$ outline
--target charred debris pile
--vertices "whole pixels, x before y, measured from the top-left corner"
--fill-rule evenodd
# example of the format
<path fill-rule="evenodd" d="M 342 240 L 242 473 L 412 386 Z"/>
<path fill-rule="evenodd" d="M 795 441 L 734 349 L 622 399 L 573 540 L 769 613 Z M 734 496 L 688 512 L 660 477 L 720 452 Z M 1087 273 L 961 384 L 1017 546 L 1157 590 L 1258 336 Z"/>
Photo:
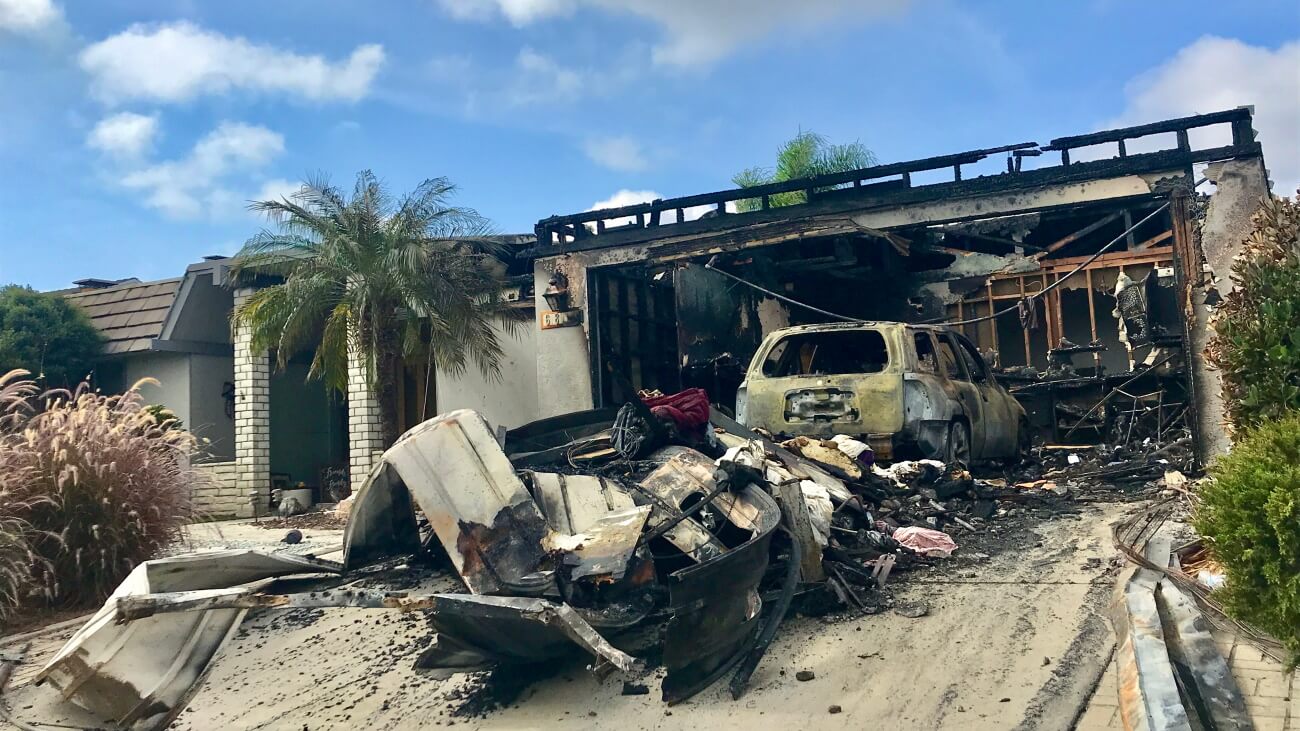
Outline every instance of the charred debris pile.
<path fill-rule="evenodd" d="M 663 664 L 662 699 L 676 704 L 727 677 L 732 696 L 739 699 L 789 611 L 875 613 L 890 605 L 885 582 L 909 570 L 943 561 L 963 544 L 977 546 L 999 530 L 992 522 L 1037 510 L 1073 510 L 1066 499 L 1107 481 L 1129 481 L 1147 488 L 1171 483 L 1183 440 L 1135 455 L 1130 447 L 1039 448 L 1025 464 L 981 480 L 964 467 L 927 460 L 877 465 L 867 445 L 848 437 L 778 441 L 742 426 L 711 407 L 705 391 L 692 389 L 673 395 L 648 394 L 619 408 L 568 414 L 498 433 L 475 411 L 452 411 L 411 429 L 391 447 L 350 502 L 342 564 L 256 549 L 205 552 L 143 563 L 37 676 L 96 719 L 139 730 L 163 728 L 181 712 L 247 611 L 348 607 L 422 612 L 435 633 L 415 668 L 442 674 L 541 665 L 578 651 L 591 655 L 593 672 L 642 676 L 651 657 Z M 456 593 L 419 593 L 420 559 L 445 558 L 467 589 Z"/>
<path fill-rule="evenodd" d="M 976 533 L 1001 510 L 999 501 L 1054 500 L 1053 494 L 975 478 L 964 467 L 927 460 L 876 466 L 867 445 L 842 435 L 827 441 L 799 438 L 779 443 L 711 409 L 705 391 L 694 388 L 674 395 L 648 394 L 619 408 L 577 413 L 530 424 L 498 438 L 475 412 L 451 412 L 412 430 L 395 445 L 355 499 L 346 539 L 349 569 L 427 548 L 444 551 L 470 591 L 486 604 L 525 600 L 572 616 L 564 637 L 520 636 L 489 617 L 462 617 L 453 625 L 434 614 L 437 637 L 417 665 L 426 669 L 465 670 L 542 660 L 577 643 L 597 655 L 596 668 L 632 669 L 639 662 L 621 653 L 651 626 L 659 654 L 666 671 L 661 694 L 666 703 L 680 702 L 727 676 L 734 697 L 739 697 L 792 604 L 812 611 L 876 612 L 889 601 L 877 590 L 896 573 L 949 556 L 958 547 L 952 535 Z M 593 638 L 608 642 L 614 652 L 603 652 Z"/>

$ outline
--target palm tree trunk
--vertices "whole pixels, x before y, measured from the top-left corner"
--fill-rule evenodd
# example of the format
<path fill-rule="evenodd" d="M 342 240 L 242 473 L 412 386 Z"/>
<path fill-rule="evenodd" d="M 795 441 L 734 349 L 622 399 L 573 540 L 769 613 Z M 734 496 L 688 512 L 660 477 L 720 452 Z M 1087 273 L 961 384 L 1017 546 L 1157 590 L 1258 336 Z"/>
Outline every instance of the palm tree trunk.
<path fill-rule="evenodd" d="M 396 380 L 401 372 L 402 362 L 397 339 L 393 333 L 384 332 L 377 343 L 375 384 L 376 398 L 379 408 L 383 441 L 386 448 L 392 445 L 399 435 L 398 428 L 398 394 Z"/>

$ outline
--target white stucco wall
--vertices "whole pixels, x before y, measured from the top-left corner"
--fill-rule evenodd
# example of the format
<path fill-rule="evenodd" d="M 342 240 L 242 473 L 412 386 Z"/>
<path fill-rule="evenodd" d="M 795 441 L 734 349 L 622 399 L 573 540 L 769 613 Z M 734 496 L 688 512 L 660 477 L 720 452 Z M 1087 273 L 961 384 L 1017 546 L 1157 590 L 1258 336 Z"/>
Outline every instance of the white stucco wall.
<path fill-rule="evenodd" d="M 589 315 L 586 299 L 586 277 L 590 256 L 579 253 L 569 256 L 537 260 L 534 266 L 536 313 L 532 327 L 535 338 L 535 379 L 542 386 L 537 394 L 539 419 L 593 408 L 593 400 L 588 341 Z M 583 310 L 584 319 L 581 325 L 544 330 L 540 329 L 541 314 L 549 309 L 543 297 L 555 270 L 563 271 L 568 278 L 572 305 Z"/>
<path fill-rule="evenodd" d="M 184 353 L 150 353 L 132 354 L 124 359 L 122 365 L 123 369 L 122 388 L 128 388 L 144 377 L 157 379 L 158 384 L 143 385 L 140 390 L 146 404 L 161 404 L 178 417 L 186 428 L 191 427 L 189 355 Z"/>
<path fill-rule="evenodd" d="M 443 413 L 457 409 L 472 409 L 479 412 L 495 427 L 513 428 L 540 419 L 537 362 L 537 322 L 524 321 L 513 334 L 498 330 L 505 355 L 501 363 L 501 382 L 493 382 L 483 375 L 471 361 L 465 373 L 458 376 L 451 376 L 435 371 L 437 413 Z"/>

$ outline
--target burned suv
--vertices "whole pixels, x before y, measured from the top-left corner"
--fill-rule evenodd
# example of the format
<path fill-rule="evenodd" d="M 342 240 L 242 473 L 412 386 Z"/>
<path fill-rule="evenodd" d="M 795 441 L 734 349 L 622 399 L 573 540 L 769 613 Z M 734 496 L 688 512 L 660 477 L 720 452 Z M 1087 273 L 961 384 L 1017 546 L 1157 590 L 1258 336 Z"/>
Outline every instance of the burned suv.
<path fill-rule="evenodd" d="M 993 377 L 978 350 L 964 336 L 948 328 L 891 322 L 801 325 L 768 334 L 755 353 L 737 395 L 737 420 L 746 426 L 763 428 L 776 435 L 828 438 L 841 433 L 866 441 L 881 460 L 912 455 L 962 462 L 1015 457 L 1027 448 L 1030 436 L 1024 409 Z"/>

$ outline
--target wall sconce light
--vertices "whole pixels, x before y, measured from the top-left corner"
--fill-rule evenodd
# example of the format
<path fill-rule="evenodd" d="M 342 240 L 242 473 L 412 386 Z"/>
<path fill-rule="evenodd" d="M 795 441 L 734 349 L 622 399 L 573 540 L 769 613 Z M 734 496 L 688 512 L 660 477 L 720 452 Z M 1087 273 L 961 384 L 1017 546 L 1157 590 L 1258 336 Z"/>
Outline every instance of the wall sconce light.
<path fill-rule="evenodd" d="M 570 295 L 567 278 L 563 273 L 556 272 L 550 279 L 548 288 L 543 292 L 543 296 L 552 312 L 564 312 L 570 309 L 569 303 Z"/>
<path fill-rule="evenodd" d="M 582 320 L 582 311 L 573 308 L 567 277 L 562 272 L 555 272 L 551 278 L 547 289 L 543 291 L 542 295 L 550 311 L 540 313 L 541 319 L 540 326 L 542 330 L 574 326 L 580 324 Z"/>

